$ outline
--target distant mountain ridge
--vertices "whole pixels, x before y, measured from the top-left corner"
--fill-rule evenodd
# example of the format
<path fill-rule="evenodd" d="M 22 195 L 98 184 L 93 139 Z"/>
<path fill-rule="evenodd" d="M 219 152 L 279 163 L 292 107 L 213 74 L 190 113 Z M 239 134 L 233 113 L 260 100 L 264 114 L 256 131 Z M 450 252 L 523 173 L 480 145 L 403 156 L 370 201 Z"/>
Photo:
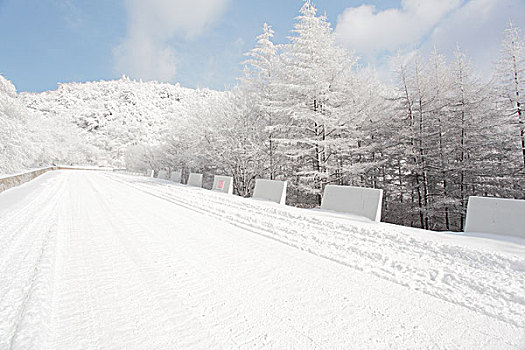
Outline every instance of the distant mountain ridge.
<path fill-rule="evenodd" d="M 145 144 L 154 145 L 162 142 L 170 131 L 170 126 L 178 121 L 187 117 L 189 111 L 197 104 L 203 100 L 220 96 L 223 92 L 206 89 L 193 89 L 181 87 L 178 83 L 174 85 L 169 83 L 135 81 L 123 76 L 120 80 L 77 83 L 61 83 L 56 90 L 39 93 L 20 93 L 19 98 L 24 105 L 31 109 L 42 113 L 44 118 L 53 120 L 59 118 L 63 121 L 72 122 L 87 139 L 88 143 L 97 147 L 101 152 L 106 153 L 106 163 L 115 165 L 122 164 L 125 150 L 129 145 Z"/>

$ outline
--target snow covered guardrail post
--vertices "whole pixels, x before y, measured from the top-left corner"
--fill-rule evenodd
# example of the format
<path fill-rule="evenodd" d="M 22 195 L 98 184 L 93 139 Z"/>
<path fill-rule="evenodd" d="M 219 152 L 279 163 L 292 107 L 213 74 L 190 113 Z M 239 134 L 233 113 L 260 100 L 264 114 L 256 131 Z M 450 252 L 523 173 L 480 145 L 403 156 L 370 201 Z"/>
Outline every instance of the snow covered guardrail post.
<path fill-rule="evenodd" d="M 510 199 L 470 196 L 468 202 L 465 227 L 464 232 L 501 234 L 525 238 L 525 200 Z"/>
<path fill-rule="evenodd" d="M 181 183 L 182 175 L 182 170 L 173 170 L 171 173 L 171 175 L 170 180 L 177 183 Z"/>
<path fill-rule="evenodd" d="M 192 186 L 198 187 L 202 187 L 203 174 L 194 173 L 190 173 L 187 183 L 187 185 Z"/>
<path fill-rule="evenodd" d="M 215 175 L 212 190 L 229 194 L 233 194 L 233 177 L 225 176 L 221 176 Z"/>
<path fill-rule="evenodd" d="M 381 189 L 365 188 L 349 186 L 327 185 L 325 188 L 322 200 L 321 209 L 347 213 L 363 216 L 373 221 L 378 222 L 381 220 L 381 215 L 383 192 Z"/>
<path fill-rule="evenodd" d="M 150 170 L 149 173 L 149 175 L 152 179 L 154 177 L 155 171 L 154 170 Z"/>
<path fill-rule="evenodd" d="M 256 179 L 255 187 L 254 192 L 252 198 L 263 199 L 278 203 L 284 205 L 286 201 L 286 196 L 287 182 L 285 181 L 274 180 L 260 179 Z"/>

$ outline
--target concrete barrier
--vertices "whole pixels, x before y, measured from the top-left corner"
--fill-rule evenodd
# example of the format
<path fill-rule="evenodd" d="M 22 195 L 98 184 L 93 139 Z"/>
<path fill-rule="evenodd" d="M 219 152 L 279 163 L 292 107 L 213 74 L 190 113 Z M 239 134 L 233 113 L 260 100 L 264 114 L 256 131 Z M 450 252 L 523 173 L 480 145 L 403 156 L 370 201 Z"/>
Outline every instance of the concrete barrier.
<path fill-rule="evenodd" d="M 182 177 L 182 170 L 172 170 L 170 180 L 177 183 L 181 183 Z"/>
<path fill-rule="evenodd" d="M 203 174 L 194 173 L 190 173 L 188 180 L 187 185 L 192 186 L 198 187 L 202 187 Z"/>
<path fill-rule="evenodd" d="M 507 235 L 525 238 L 525 200 L 508 199 L 471 196 L 468 201 L 467 212 L 464 232 L 489 233 Z"/>
<path fill-rule="evenodd" d="M 286 200 L 286 196 L 287 182 L 285 181 L 274 180 L 260 179 L 256 179 L 255 187 L 253 195 L 253 198 L 262 199 L 268 200 L 274 202 L 281 204 L 285 204 Z"/>
<path fill-rule="evenodd" d="M 114 171 L 115 169 L 110 167 L 106 167 L 88 166 L 79 166 L 59 165 L 54 166 L 54 170 L 78 170 L 83 171 L 87 170 L 92 171 Z"/>
<path fill-rule="evenodd" d="M 233 177 L 225 176 L 219 176 L 215 175 L 214 178 L 214 182 L 212 188 L 212 190 L 229 194 L 233 194 Z"/>
<path fill-rule="evenodd" d="M 0 176 L 0 193 L 10 188 L 20 185 L 29 181 L 49 171 L 61 170 L 102 171 L 120 171 L 120 169 L 116 169 L 107 167 L 78 166 L 59 165 L 54 166 L 36 169 L 21 173 L 10 175 Z"/>
<path fill-rule="evenodd" d="M 46 168 L 42 168 L 22 173 L 4 176 L 0 177 L 0 193 L 10 188 L 20 185 L 29 181 L 49 171 L 56 170 L 56 167 L 48 167 Z"/>
<path fill-rule="evenodd" d="M 321 209 L 329 210 L 363 216 L 377 222 L 381 221 L 381 214 L 383 191 L 379 189 L 355 187 L 350 186 L 327 185 L 325 188 L 322 200 Z"/>
<path fill-rule="evenodd" d="M 159 170 L 157 178 L 167 180 L 168 178 L 168 171 L 164 169 L 160 169 L 162 170 Z"/>

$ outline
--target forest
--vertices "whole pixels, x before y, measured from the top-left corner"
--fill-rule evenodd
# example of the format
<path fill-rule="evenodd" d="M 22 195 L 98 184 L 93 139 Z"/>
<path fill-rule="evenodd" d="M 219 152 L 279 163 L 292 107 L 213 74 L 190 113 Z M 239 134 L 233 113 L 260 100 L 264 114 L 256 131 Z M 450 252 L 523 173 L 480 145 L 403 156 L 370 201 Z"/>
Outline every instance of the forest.
<path fill-rule="evenodd" d="M 521 30 L 510 23 L 505 31 L 498 60 L 494 64 L 493 77 L 480 77 L 459 45 L 453 57 L 444 57 L 437 48 L 429 55 L 398 56 L 393 70 L 394 84 L 384 83 L 370 67 L 363 67 L 355 54 L 339 46 L 330 22 L 307 0 L 300 10 L 288 43 L 277 44 L 272 41 L 274 33 L 270 25 L 265 24 L 254 48 L 246 54 L 243 73 L 236 88 L 222 92 L 205 89 L 189 89 L 166 83 L 133 81 L 125 77 L 117 81 L 59 84 L 58 90 L 41 93 L 17 93 L 12 83 L 0 75 L 0 174 L 56 163 L 113 166 L 135 171 L 169 169 L 233 176 L 235 195 L 250 196 L 256 178 L 288 180 L 288 205 L 314 207 L 320 204 L 324 187 L 328 184 L 354 185 L 384 189 L 383 221 L 434 230 L 461 231 L 464 225 L 468 197 L 474 195 L 525 199 L 525 44 Z"/>

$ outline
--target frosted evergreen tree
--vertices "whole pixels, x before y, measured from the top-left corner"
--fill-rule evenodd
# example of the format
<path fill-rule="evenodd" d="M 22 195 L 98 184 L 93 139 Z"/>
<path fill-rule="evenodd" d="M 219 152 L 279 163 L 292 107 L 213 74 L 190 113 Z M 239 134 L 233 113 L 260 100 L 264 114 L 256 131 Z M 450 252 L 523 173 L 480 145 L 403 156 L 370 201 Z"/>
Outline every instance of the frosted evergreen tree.
<path fill-rule="evenodd" d="M 333 168 L 330 163 L 333 156 L 334 142 L 338 142 L 340 129 L 346 124 L 340 119 L 344 116 L 339 111 L 341 104 L 340 94 L 343 93 L 339 79 L 345 71 L 351 65 L 346 52 L 336 46 L 331 27 L 325 16 L 317 16 L 317 9 L 307 0 L 302 7 L 293 31 L 295 35 L 290 38 L 291 44 L 285 47 L 282 71 L 280 76 L 281 102 L 280 108 L 288 119 L 287 127 L 288 131 L 279 142 L 286 146 L 285 152 L 294 165 L 289 171 L 299 179 L 296 183 L 298 191 L 315 194 L 319 203 L 324 185 L 329 182 Z"/>
<path fill-rule="evenodd" d="M 29 155 L 24 143 L 27 141 L 25 117 L 22 108 L 18 104 L 16 100 L 16 90 L 13 84 L 2 76 L 0 76 L 0 174 L 22 170 L 24 167 L 28 166 L 27 159 Z"/>
<path fill-rule="evenodd" d="M 277 54 L 277 47 L 271 40 L 275 33 L 268 24 L 264 22 L 263 29 L 263 33 L 257 37 L 257 46 L 244 55 L 249 56 L 245 62 L 244 77 L 241 78 L 243 92 L 249 95 L 253 106 L 253 113 L 257 113 L 261 115 L 266 140 L 265 144 L 266 148 L 267 170 L 270 179 L 274 179 L 282 162 L 282 158 L 277 153 L 277 144 L 275 140 L 278 134 L 278 123 L 279 114 L 273 107 L 278 90 L 275 82 L 279 67 L 279 60 Z"/>
<path fill-rule="evenodd" d="M 452 136 L 456 126 L 450 112 L 450 105 L 452 80 L 452 75 L 444 56 L 435 48 L 428 60 L 427 72 L 428 76 L 426 80 L 430 94 L 428 105 L 428 135 L 425 139 L 428 144 L 429 172 L 429 181 L 432 200 L 430 213 L 434 225 L 450 230 L 451 226 L 451 207 L 455 202 L 452 197 L 453 187 L 451 179 L 453 163 L 450 156 L 454 150 L 455 140 Z"/>
<path fill-rule="evenodd" d="M 509 26 L 505 31 L 505 37 L 502 43 L 501 56 L 496 66 L 496 73 L 495 80 L 498 85 L 502 105 L 501 112 L 503 118 L 507 118 L 508 122 L 515 127 L 509 128 L 509 138 L 513 140 L 519 140 L 519 146 L 520 160 L 523 169 L 525 169 L 525 44 L 520 29 L 509 22 Z"/>

